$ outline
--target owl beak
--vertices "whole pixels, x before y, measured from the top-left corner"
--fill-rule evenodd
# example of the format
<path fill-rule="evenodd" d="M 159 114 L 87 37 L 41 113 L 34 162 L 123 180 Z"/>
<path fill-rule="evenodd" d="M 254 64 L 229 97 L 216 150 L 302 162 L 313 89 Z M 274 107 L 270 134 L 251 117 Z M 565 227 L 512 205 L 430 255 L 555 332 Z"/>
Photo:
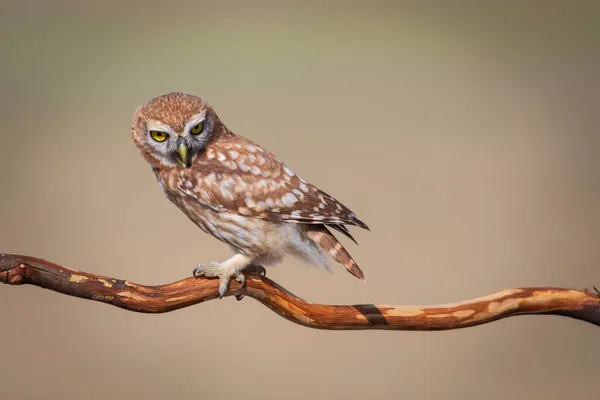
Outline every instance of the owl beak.
<path fill-rule="evenodd" d="M 176 159 L 181 166 L 183 167 L 187 167 L 188 163 L 188 148 L 185 142 L 182 141 L 179 145 L 177 150 Z"/>

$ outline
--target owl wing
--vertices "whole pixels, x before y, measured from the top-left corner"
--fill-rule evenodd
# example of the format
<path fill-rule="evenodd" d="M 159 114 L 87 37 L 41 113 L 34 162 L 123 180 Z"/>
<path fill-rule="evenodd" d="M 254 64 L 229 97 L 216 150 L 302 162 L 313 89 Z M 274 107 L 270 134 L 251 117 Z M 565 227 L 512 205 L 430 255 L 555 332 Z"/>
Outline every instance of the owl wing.
<path fill-rule="evenodd" d="M 179 170 L 178 179 L 176 183 L 177 189 L 180 193 L 210 209 L 220 212 L 232 212 L 274 221 L 284 221 L 296 223 L 329 225 L 352 238 L 344 224 L 355 225 L 368 230 L 368 226 L 357 218 L 353 212 L 333 197 L 299 177 L 273 154 L 250 142 L 242 142 L 209 149 L 194 164 L 190 169 Z"/>

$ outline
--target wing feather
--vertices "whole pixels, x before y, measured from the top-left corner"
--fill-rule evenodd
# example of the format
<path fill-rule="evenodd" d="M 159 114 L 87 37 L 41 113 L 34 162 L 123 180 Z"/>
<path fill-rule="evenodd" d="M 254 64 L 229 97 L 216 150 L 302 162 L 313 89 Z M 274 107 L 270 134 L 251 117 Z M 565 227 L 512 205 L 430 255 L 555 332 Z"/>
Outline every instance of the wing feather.
<path fill-rule="evenodd" d="M 355 225 L 368 230 L 368 226 L 363 222 L 346 206 L 328 194 L 298 176 L 273 154 L 246 139 L 236 137 L 236 142 L 226 142 L 210 148 L 196 160 L 191 168 L 180 170 L 176 186 L 181 193 L 216 211 L 237 213 L 247 216 L 257 217 L 273 221 L 282 221 L 306 224 L 322 224 L 331 226 L 353 239 L 344 224 Z"/>

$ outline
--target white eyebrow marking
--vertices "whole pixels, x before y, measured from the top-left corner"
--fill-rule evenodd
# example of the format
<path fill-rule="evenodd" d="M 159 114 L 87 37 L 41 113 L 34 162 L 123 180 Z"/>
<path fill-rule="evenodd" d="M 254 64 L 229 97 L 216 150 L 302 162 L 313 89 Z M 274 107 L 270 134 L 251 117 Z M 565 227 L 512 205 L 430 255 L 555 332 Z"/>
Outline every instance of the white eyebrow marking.
<path fill-rule="evenodd" d="M 162 131 L 170 134 L 173 135 L 174 133 L 173 129 L 167 125 L 164 124 L 156 120 L 148 120 L 147 124 L 147 128 L 148 132 L 153 130 Z"/>
<path fill-rule="evenodd" d="M 193 116 L 189 119 L 185 126 L 183 133 L 187 133 L 194 126 L 202 122 L 206 119 L 206 110 Z M 203 128 L 206 129 L 206 127 Z"/>

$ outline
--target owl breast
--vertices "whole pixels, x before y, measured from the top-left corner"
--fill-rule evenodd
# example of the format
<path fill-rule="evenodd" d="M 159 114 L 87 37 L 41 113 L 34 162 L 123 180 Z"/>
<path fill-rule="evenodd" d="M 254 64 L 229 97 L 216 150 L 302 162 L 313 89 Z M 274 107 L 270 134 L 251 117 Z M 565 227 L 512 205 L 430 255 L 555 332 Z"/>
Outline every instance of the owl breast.
<path fill-rule="evenodd" d="M 255 217 L 249 217 L 230 212 L 216 211 L 194 200 L 171 193 L 167 188 L 165 194 L 187 217 L 206 233 L 229 245 L 234 251 L 252 257 L 262 265 L 274 264 L 280 261 L 286 253 L 290 253 L 312 264 L 323 266 L 327 268 L 322 254 L 312 241 L 307 238 L 300 224 L 285 222 L 274 222 Z"/>
<path fill-rule="evenodd" d="M 255 256 L 275 252 L 279 249 L 284 252 L 286 238 L 282 237 L 279 224 L 257 218 L 247 217 L 236 213 L 215 211 L 208 206 L 187 197 L 173 194 L 168 189 L 164 189 L 167 198 L 172 202 L 195 224 L 206 233 L 229 245 L 242 254 Z"/>

